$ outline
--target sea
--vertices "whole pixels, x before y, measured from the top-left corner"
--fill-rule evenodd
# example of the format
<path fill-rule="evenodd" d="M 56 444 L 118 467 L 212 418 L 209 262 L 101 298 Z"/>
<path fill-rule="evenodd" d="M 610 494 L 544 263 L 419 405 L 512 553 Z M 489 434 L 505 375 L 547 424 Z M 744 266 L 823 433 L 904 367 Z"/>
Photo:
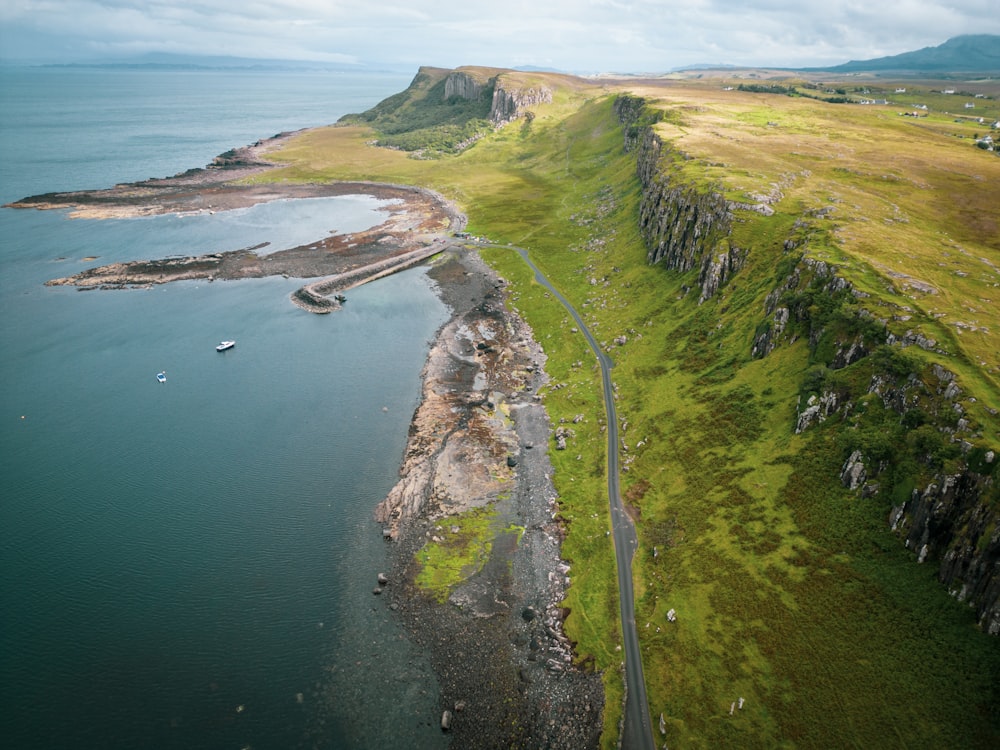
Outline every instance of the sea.
<path fill-rule="evenodd" d="M 313 315 L 289 303 L 299 278 L 179 282 L 146 289 L 90 291 L 44 286 L 45 281 L 111 262 L 226 251 L 269 242 L 266 253 L 377 224 L 387 207 L 370 196 L 284 201 L 213 214 L 110 220 L 73 219 L 63 210 L 0 209 L 0 738 L 5 749 L 226 749 L 444 747 L 434 674 L 373 589 L 390 553 L 372 511 L 396 482 L 430 341 L 449 313 L 422 268 L 409 270 L 354 290 L 341 312 Z M 412 73 L 268 70 L 0 67 L 0 204 L 45 192 L 106 187 L 203 166 L 223 151 L 286 131 L 327 124 L 406 88 Z M 235 348 L 219 354 L 216 343 L 235 339 Z"/>

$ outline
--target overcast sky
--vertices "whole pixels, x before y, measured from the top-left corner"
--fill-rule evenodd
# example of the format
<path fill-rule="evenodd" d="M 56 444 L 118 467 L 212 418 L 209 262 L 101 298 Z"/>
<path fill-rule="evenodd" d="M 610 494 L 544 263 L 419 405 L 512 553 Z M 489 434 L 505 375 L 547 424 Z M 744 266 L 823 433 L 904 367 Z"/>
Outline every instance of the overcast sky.
<path fill-rule="evenodd" d="M 974 33 L 1000 34 L 998 0 L 821 0 L 481 0 L 0 0 L 0 61 L 65 62 L 115 58 L 152 52 L 304 60 L 375 66 L 379 63 L 415 67 L 422 64 L 449 67 L 469 64 L 504 67 L 535 66 L 574 72 L 658 72 L 699 63 L 792 67 L 821 66 L 885 56 L 939 44 L 956 35 Z"/>

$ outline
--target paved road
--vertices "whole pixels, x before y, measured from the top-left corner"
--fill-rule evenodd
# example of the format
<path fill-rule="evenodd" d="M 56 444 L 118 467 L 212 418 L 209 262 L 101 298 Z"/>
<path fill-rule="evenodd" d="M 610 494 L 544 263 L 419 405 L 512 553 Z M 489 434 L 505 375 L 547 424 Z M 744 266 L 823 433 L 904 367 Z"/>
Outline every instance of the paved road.
<path fill-rule="evenodd" d="M 608 447 L 608 490 L 614 543 L 616 555 L 625 664 L 626 696 L 625 717 L 621 747 L 625 750 L 655 750 L 634 613 L 635 609 L 631 570 L 631 562 L 637 547 L 637 538 L 634 525 L 624 509 L 620 494 L 619 473 L 619 432 L 611 376 L 612 360 L 605 354 L 577 311 L 559 292 L 533 263 L 524 249 L 513 247 L 534 272 L 536 280 L 545 287 L 560 301 L 576 322 L 595 354 L 601 368 L 607 423 Z"/>

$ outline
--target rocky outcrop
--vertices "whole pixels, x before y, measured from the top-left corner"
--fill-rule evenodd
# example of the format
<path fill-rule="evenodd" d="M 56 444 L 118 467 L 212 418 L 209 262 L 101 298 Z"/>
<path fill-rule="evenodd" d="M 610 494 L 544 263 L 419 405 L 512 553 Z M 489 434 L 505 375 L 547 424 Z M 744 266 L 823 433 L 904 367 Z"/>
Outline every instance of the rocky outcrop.
<path fill-rule="evenodd" d="M 495 81 L 492 102 L 489 119 L 495 126 L 500 127 L 521 117 L 533 106 L 552 102 L 552 91 L 543 85 L 520 87 L 499 75 Z"/>
<path fill-rule="evenodd" d="M 444 96 L 446 101 L 455 97 L 470 100 L 474 100 L 491 93 L 491 105 L 488 118 L 495 127 L 500 127 L 526 115 L 531 107 L 552 102 L 552 91 L 543 85 L 522 85 L 515 79 L 502 74 L 498 74 L 484 81 L 479 80 L 468 72 L 457 70 L 450 73 L 445 80 Z"/>
<path fill-rule="evenodd" d="M 758 358 L 765 356 L 774 349 L 778 341 L 783 335 L 789 320 L 790 312 L 787 307 L 776 307 L 770 314 L 771 318 L 759 326 L 751 347 L 751 357 Z"/>
<path fill-rule="evenodd" d="M 272 162 L 260 157 L 260 146 L 264 145 L 261 140 L 251 146 L 235 148 L 214 157 L 208 168 L 218 168 L 229 169 L 245 167 L 262 167 L 271 166 Z"/>
<path fill-rule="evenodd" d="M 832 414 L 836 413 L 840 404 L 840 399 L 837 393 L 832 391 L 824 391 L 821 395 L 811 394 L 807 400 L 805 409 L 797 413 L 795 433 L 800 434 L 814 424 L 821 423 Z"/>
<path fill-rule="evenodd" d="M 863 460 L 863 453 L 859 450 L 854 450 L 844 465 L 841 472 L 841 480 L 845 487 L 849 489 L 854 490 L 864 486 L 867 478 L 867 472 Z"/>
<path fill-rule="evenodd" d="M 625 148 L 635 154 L 641 193 L 639 212 L 640 231 L 646 246 L 648 262 L 681 272 L 699 269 L 700 302 L 709 299 L 742 267 L 746 257 L 745 250 L 730 245 L 729 239 L 732 217 L 729 205 L 720 192 L 683 182 L 669 166 L 671 158 L 684 158 L 679 154 L 667 153 L 667 148 L 650 124 L 657 118 L 644 119 L 644 101 L 635 97 L 619 97 L 614 108 L 625 130 Z"/>
<path fill-rule="evenodd" d="M 787 277 L 768 296 L 764 311 L 770 316 L 753 341 L 752 356 L 763 357 L 783 342 L 807 335 L 814 358 L 821 355 L 805 388 L 814 390 L 797 414 L 795 432 L 800 434 L 832 419 L 839 422 L 840 438 L 850 449 L 839 475 L 844 487 L 865 497 L 896 497 L 909 486 L 918 485 L 904 502 L 894 505 L 889 520 L 891 528 L 916 555 L 918 563 L 937 564 L 939 580 L 959 599 L 973 608 L 982 629 L 1000 636 L 1000 507 L 996 482 L 996 452 L 987 446 L 967 415 L 955 374 L 938 364 L 923 366 L 918 358 L 907 359 L 904 348 L 911 345 L 933 350 L 927 338 L 909 331 L 903 338 L 892 335 L 859 304 L 857 293 L 832 265 L 801 257 Z M 856 388 L 855 364 L 869 372 L 867 387 Z M 880 410 L 893 415 L 889 420 L 879 416 Z"/>
<path fill-rule="evenodd" d="M 889 519 L 892 528 L 916 554 L 919 562 L 936 561 L 940 580 L 959 601 L 967 602 L 975 608 L 981 628 L 992 635 L 1000 635 L 1000 509 L 985 500 L 994 489 L 992 477 L 967 471 L 952 475 L 937 475 L 923 489 L 914 489 L 907 501 L 893 508 Z M 984 458 L 992 464 L 996 463 L 995 453 L 989 451 Z"/>
<path fill-rule="evenodd" d="M 704 258 L 699 276 L 699 286 L 701 290 L 699 301 L 703 302 L 714 296 L 725 283 L 743 266 L 746 256 L 745 251 L 739 248 L 732 247 L 715 254 L 707 254 Z"/>
<path fill-rule="evenodd" d="M 652 110 L 646 107 L 646 101 L 642 98 L 629 95 L 621 95 L 616 98 L 613 104 L 613 110 L 623 128 L 625 152 L 630 152 L 634 150 L 641 135 L 656 121 L 660 118 L 659 110 Z"/>
<path fill-rule="evenodd" d="M 445 86 L 444 95 L 446 100 L 455 97 L 471 100 L 478 99 L 485 86 L 469 74 L 461 71 L 454 71 L 448 75 L 445 81 Z"/>
<path fill-rule="evenodd" d="M 725 199 L 717 192 L 700 190 L 696 186 L 683 183 L 662 168 L 661 162 L 664 146 L 660 138 L 651 129 L 644 132 L 635 149 L 638 174 L 642 187 L 639 212 L 640 229 L 647 248 L 647 259 L 652 264 L 660 264 L 669 269 L 683 272 L 700 267 L 712 254 L 717 245 L 729 234 L 731 218 Z"/>
<path fill-rule="evenodd" d="M 793 264 L 790 273 L 766 296 L 764 308 L 765 318 L 759 325 L 750 349 L 752 357 L 758 358 L 768 355 L 782 340 L 792 344 L 804 331 L 808 335 L 811 346 L 815 347 L 826 331 L 827 316 L 817 316 L 812 303 L 817 297 L 835 301 L 855 296 L 853 285 L 838 273 L 836 266 L 807 257 L 801 253 L 788 258 Z M 833 365 L 835 369 L 858 360 L 867 349 L 855 341 L 844 349 Z M 794 243 L 790 242 L 785 247 L 794 248 Z M 884 334 L 878 343 L 885 341 Z"/>
<path fill-rule="evenodd" d="M 530 402 L 525 393 L 535 368 L 533 343 L 525 323 L 504 311 L 498 303 L 498 291 L 490 291 L 488 301 L 451 319 L 440 331 L 424 366 L 422 398 L 413 418 L 399 481 L 376 509 L 375 518 L 395 537 L 406 524 L 418 518 L 434 520 L 488 505 L 507 492 L 518 473 L 519 439 L 510 414 Z"/>

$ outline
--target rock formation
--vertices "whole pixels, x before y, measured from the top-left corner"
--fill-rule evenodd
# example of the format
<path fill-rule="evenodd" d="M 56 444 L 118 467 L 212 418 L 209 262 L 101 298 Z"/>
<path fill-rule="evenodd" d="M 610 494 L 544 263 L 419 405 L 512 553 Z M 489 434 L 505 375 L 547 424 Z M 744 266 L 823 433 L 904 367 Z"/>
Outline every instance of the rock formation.
<path fill-rule="evenodd" d="M 454 71 L 448 75 L 445 81 L 445 88 L 444 95 L 446 100 L 455 97 L 471 100 L 478 99 L 485 86 L 475 79 L 471 74 L 460 71 Z"/>
<path fill-rule="evenodd" d="M 519 87 L 507 78 L 502 76 L 498 76 L 495 83 L 491 108 L 489 118 L 494 125 L 498 127 L 513 121 L 524 115 L 530 107 L 540 104 L 552 102 L 552 91 L 543 86 Z"/>
<path fill-rule="evenodd" d="M 907 501 L 893 508 L 889 519 L 892 528 L 917 555 L 919 562 L 938 561 L 938 578 L 959 601 L 967 602 L 976 608 L 981 628 L 993 635 L 1000 635 L 1000 537 L 1000 511 L 984 500 L 991 490 L 992 477 L 967 470 L 953 475 L 936 475 L 925 487 L 914 489 Z M 995 453 L 989 451 L 986 457 L 990 465 L 997 463 Z"/>
<path fill-rule="evenodd" d="M 633 97 L 620 97 L 616 103 L 616 112 L 625 129 L 625 147 L 636 154 L 637 172 L 642 188 L 639 212 L 640 231 L 647 247 L 647 259 L 652 264 L 661 264 L 668 269 L 682 272 L 699 268 L 700 301 L 710 299 L 742 266 L 747 255 L 744 250 L 730 245 L 729 238 L 732 216 L 730 206 L 720 192 L 679 181 L 663 164 L 670 157 L 664 144 L 651 127 L 634 127 L 642 118 L 642 101 Z"/>
<path fill-rule="evenodd" d="M 485 81 L 478 80 L 471 72 L 457 70 L 450 73 L 445 80 L 444 96 L 446 100 L 455 97 L 470 100 L 478 99 L 485 92 L 491 92 L 492 101 L 488 118 L 495 127 L 500 127 L 521 117 L 533 106 L 552 102 L 552 90 L 540 84 L 524 86 L 512 74 L 498 73 Z"/>

